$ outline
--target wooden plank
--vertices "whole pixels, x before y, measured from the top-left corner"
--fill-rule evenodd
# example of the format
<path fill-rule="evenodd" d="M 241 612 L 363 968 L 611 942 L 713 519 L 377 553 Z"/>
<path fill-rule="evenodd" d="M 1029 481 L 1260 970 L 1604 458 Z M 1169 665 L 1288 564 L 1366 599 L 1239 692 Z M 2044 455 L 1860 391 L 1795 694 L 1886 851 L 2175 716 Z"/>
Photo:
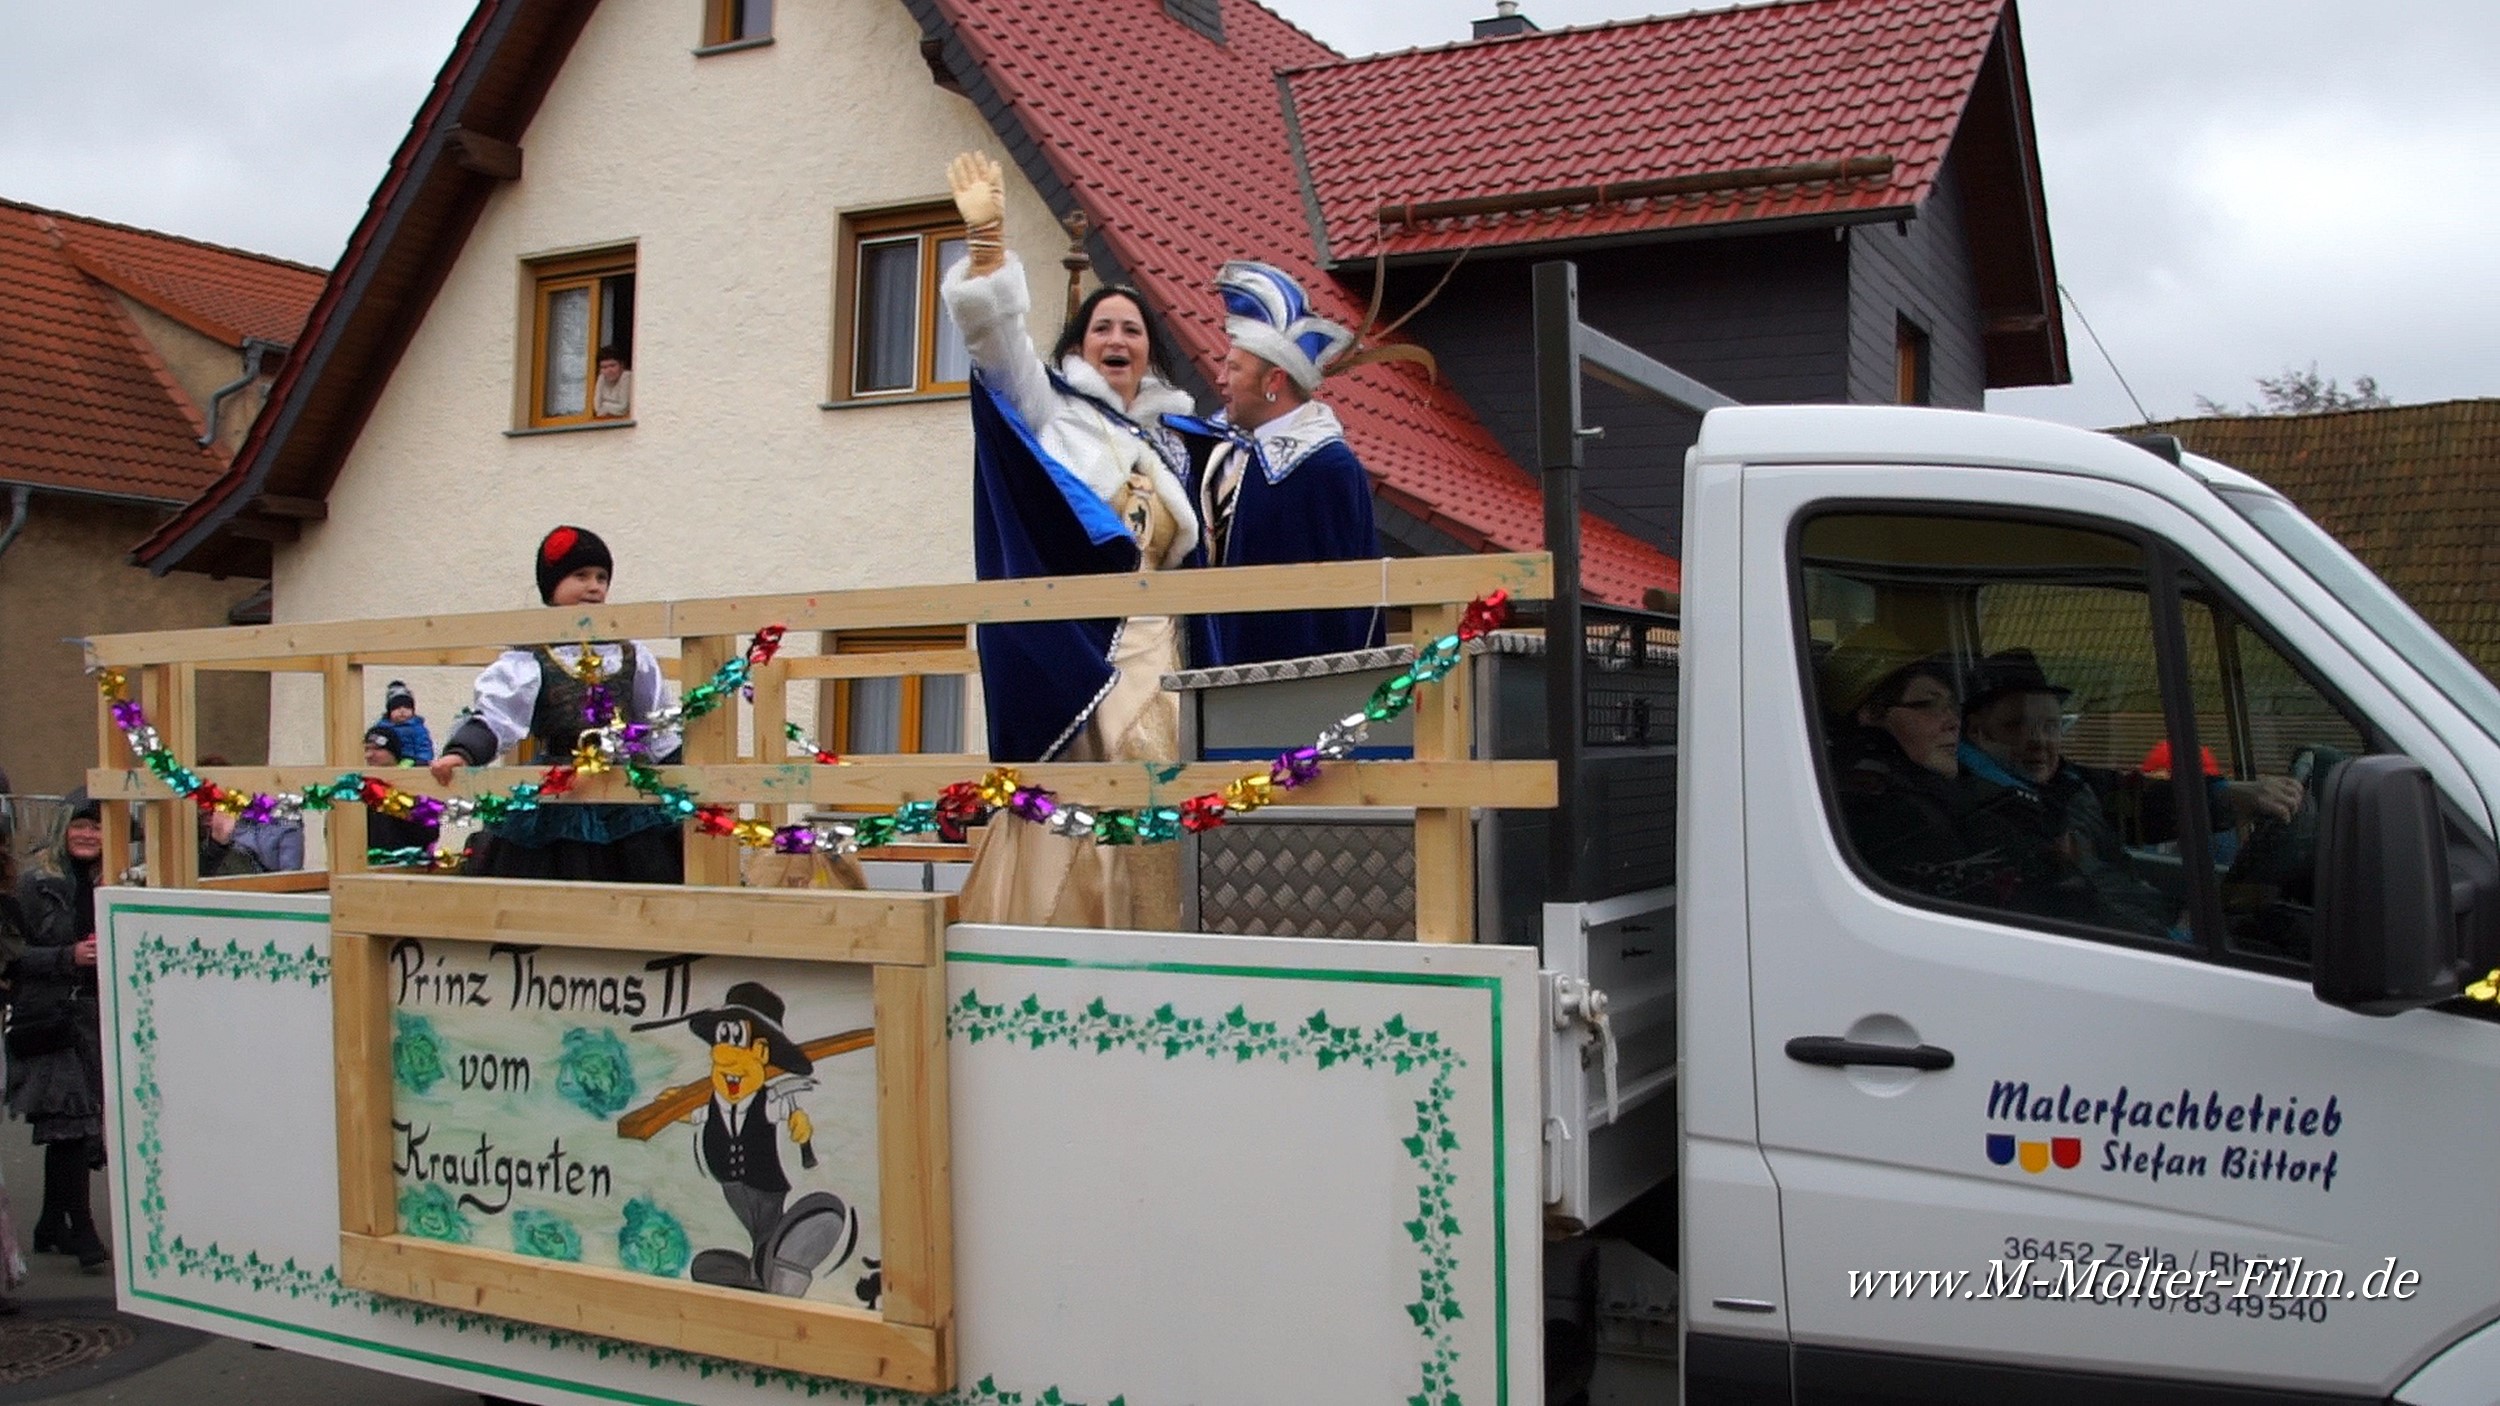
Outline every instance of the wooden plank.
<path fill-rule="evenodd" d="M 483 646 L 479 647 L 405 650 L 357 651 L 350 655 L 351 662 L 360 667 L 484 667 L 494 662 L 504 651 L 501 647 Z"/>
<path fill-rule="evenodd" d="M 664 782 L 691 787 L 704 801 L 806 804 L 828 809 L 883 810 L 910 799 L 934 799 L 946 784 L 981 778 L 989 764 L 976 758 L 924 761 L 896 758 L 829 766 L 797 761 L 779 765 L 737 764 L 659 768 Z M 1318 779 L 1290 793 L 1298 806 L 1451 806 L 1542 809 L 1557 803 L 1553 764 L 1542 760 L 1371 761 L 1328 764 Z M 1166 804 L 1213 790 L 1259 768 L 1255 762 L 1206 762 L 1174 768 L 1135 763 L 1039 763 L 1013 768 L 1021 780 L 1100 807 Z M 463 768 L 447 788 L 419 768 L 366 770 L 415 794 L 481 794 L 541 779 L 537 767 Z M 339 767 L 240 768 L 223 769 L 224 784 L 261 790 L 291 790 L 336 779 Z M 145 771 L 99 769 L 89 772 L 90 794 L 115 800 L 145 800 L 171 794 Z M 632 801 L 638 798 L 620 773 L 581 778 L 568 796 L 579 801 Z"/>
<path fill-rule="evenodd" d="M 783 731 L 788 719 L 788 687 L 792 674 L 787 660 L 777 660 L 753 671 L 754 698 L 751 708 L 752 758 L 758 763 L 777 764 L 787 759 L 790 753 L 790 744 Z"/>
<path fill-rule="evenodd" d="M 168 802 L 147 806 L 143 824 L 149 879 L 152 887 L 173 889 L 194 887 L 198 879 L 200 816 L 193 804 Z M 141 700 L 165 747 L 188 764 L 198 755 L 196 719 L 196 671 L 183 664 L 151 665 L 141 672 Z"/>
<path fill-rule="evenodd" d="M 1245 599 L 1275 610 L 1358 606 L 1460 603 L 1500 587 L 1521 600 L 1545 599 L 1551 595 L 1551 560 L 1544 553 L 1406 558 L 1116 575 L 1045 578 L 682 602 L 676 606 L 675 626 L 681 635 L 743 633 L 776 622 L 793 629 L 855 629 L 1152 614 L 1189 614 L 1240 608 Z"/>
<path fill-rule="evenodd" d="M 323 892 L 329 889 L 330 876 L 327 870 L 310 869 L 265 873 L 201 877 L 196 885 L 203 889 L 236 892 L 285 893 Z"/>
<path fill-rule="evenodd" d="M 200 662 L 195 666 L 204 671 L 256 673 L 320 673 L 323 666 L 320 659 L 314 657 L 294 658 L 272 657 L 206 661 Z"/>
<path fill-rule="evenodd" d="M 841 679 L 970 674 L 979 672 L 977 652 L 971 648 L 789 657 L 776 662 L 787 666 L 790 679 Z"/>
<path fill-rule="evenodd" d="M 324 659 L 324 713 L 325 753 L 333 773 L 364 767 L 362 739 L 366 729 L 361 672 L 347 655 L 341 654 Z M 367 869 L 368 811 L 361 803 L 333 804 L 326 816 L 329 870 L 336 876 L 357 873 Z"/>
<path fill-rule="evenodd" d="M 601 1268 L 407 1238 L 341 1234 L 340 1278 L 354 1288 L 566 1330 L 923 1393 L 944 1391 L 953 1385 L 951 1335 L 934 1328 L 891 1322 L 865 1311 Z"/>
<path fill-rule="evenodd" d="M 864 856 L 880 861 L 910 863 L 970 863 L 973 857 L 972 847 L 968 844 L 956 845 L 933 842 L 929 843 L 900 843 L 884 846 Z"/>
<path fill-rule="evenodd" d="M 881 967 L 875 974 L 879 1146 L 884 1295 L 879 1307 L 888 1320 L 943 1329 L 950 1328 L 954 1291 L 951 1204 L 951 1162 L 945 972 L 942 964 L 915 968 Z"/>
<path fill-rule="evenodd" d="M 1551 597 L 1551 559 L 1542 553 L 1424 557 L 1109 576 L 1084 576 L 652 603 L 128 633 L 93 637 L 86 646 L 89 665 L 246 661 L 348 654 L 359 664 L 468 664 L 481 652 L 517 645 L 609 639 L 744 634 L 771 622 L 797 629 L 858 629 L 1235 609 L 1246 596 L 1271 609 L 1427 605 L 1463 601 L 1499 587 L 1522 601 Z"/>
<path fill-rule="evenodd" d="M 335 1100 L 337 1115 L 341 1229 L 357 1235 L 389 1235 L 396 1232 L 396 1176 L 392 1168 L 391 1127 L 394 1070 L 391 1059 L 393 1024 L 384 949 L 387 941 L 333 924 L 331 947 Z"/>
<path fill-rule="evenodd" d="M 786 660 L 777 660 L 756 670 L 753 676 L 753 701 L 747 708 L 750 730 L 751 760 L 758 764 L 780 764 L 788 760 L 793 748 L 784 731 L 788 718 L 789 675 Z M 794 806 L 763 810 L 760 815 L 776 825 L 791 822 Z"/>
<path fill-rule="evenodd" d="M 684 882 L 690 886 L 736 887 L 743 881 L 737 842 L 732 837 L 705 835 L 691 821 L 684 829 Z M 733 702 L 684 727 L 684 761 L 690 765 L 737 763 L 736 707 Z M 736 636 L 723 634 L 684 638 L 680 653 L 683 677 L 706 681 L 739 652 Z M 730 803 L 749 798 L 705 792 L 706 799 Z"/>
<path fill-rule="evenodd" d="M 1415 815 L 1416 933 L 1418 941 L 1462 943 L 1475 940 L 1474 850 L 1471 812 L 1465 805 L 1419 809 Z M 1419 763 L 1466 759 L 1471 753 L 1470 707 L 1471 666 L 1464 660 L 1440 682 L 1419 685 L 1413 701 L 1413 754 Z M 1457 632 L 1461 611 L 1456 605 L 1419 606 L 1414 613 L 1415 635 L 1426 642 Z"/>
<path fill-rule="evenodd" d="M 669 953 L 697 952 L 765 958 L 923 965 L 937 961 L 943 945 L 943 905 L 939 896 L 912 893 L 753 889 L 701 890 L 673 886 L 447 878 L 433 875 L 367 873 L 333 880 L 333 923 L 348 930 L 389 935 Z"/>
<path fill-rule="evenodd" d="M 664 602 L 359 620 L 309 622 L 96 636 L 88 642 L 90 664 L 133 664 L 341 654 L 381 651 L 454 649 L 672 636 L 672 607 Z"/>
<path fill-rule="evenodd" d="M 102 800 L 103 846 L 100 873 L 113 876 L 115 882 L 131 867 L 130 805 L 127 801 L 105 799 L 102 792 L 90 787 L 90 795 Z M 127 775 L 136 764 L 124 736 L 112 718 L 109 704 L 99 690 L 96 695 L 99 769 L 117 777 Z"/>

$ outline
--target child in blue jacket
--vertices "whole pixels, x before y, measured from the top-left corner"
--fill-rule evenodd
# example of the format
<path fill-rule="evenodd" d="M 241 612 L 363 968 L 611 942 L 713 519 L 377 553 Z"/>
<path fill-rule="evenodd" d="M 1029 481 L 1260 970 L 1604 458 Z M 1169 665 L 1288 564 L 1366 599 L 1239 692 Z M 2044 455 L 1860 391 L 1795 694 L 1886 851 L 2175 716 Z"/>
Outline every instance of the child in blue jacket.
<path fill-rule="evenodd" d="M 430 762 L 435 754 L 433 742 L 424 719 L 416 713 L 413 693 L 405 682 L 393 679 L 386 687 L 383 717 L 376 720 L 371 730 L 388 730 L 397 740 L 397 755 L 406 763 L 421 765 Z"/>

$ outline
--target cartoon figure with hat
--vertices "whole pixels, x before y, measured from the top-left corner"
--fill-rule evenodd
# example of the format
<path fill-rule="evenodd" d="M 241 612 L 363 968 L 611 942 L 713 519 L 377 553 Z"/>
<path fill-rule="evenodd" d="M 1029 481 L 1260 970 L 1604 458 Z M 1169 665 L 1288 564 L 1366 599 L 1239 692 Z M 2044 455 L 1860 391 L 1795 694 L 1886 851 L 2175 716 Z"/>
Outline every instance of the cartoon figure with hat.
<path fill-rule="evenodd" d="M 682 1022 L 712 1049 L 709 1081 L 678 1088 L 620 1120 L 619 1133 L 643 1139 L 670 1121 L 692 1122 L 696 1157 L 705 1174 L 715 1180 L 752 1243 L 745 1251 L 717 1247 L 696 1253 L 689 1272 L 695 1281 L 793 1297 L 804 1296 L 817 1274 L 846 1263 L 859 1240 L 858 1214 L 828 1191 L 809 1191 L 790 1204 L 791 1184 L 782 1166 L 777 1129 L 799 1146 L 803 1168 L 816 1166 L 810 1121 L 797 1096 L 816 1087 L 813 1055 L 783 1031 L 784 1001 L 763 984 L 746 980 L 730 986 L 721 1004 L 672 1019 L 636 1024 L 637 1032 Z M 826 1055 L 868 1045 L 871 1032 L 859 1031 L 815 1043 Z"/>

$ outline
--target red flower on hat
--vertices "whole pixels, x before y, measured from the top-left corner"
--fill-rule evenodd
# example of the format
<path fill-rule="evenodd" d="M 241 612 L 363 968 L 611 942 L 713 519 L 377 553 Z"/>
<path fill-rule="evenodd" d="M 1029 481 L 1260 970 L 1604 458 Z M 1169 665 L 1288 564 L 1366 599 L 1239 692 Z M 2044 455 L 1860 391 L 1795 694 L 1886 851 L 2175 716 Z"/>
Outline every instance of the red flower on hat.
<path fill-rule="evenodd" d="M 576 529 L 568 526 L 560 526 L 548 534 L 542 544 L 542 559 L 551 564 L 560 560 L 573 549 L 579 539 Z"/>

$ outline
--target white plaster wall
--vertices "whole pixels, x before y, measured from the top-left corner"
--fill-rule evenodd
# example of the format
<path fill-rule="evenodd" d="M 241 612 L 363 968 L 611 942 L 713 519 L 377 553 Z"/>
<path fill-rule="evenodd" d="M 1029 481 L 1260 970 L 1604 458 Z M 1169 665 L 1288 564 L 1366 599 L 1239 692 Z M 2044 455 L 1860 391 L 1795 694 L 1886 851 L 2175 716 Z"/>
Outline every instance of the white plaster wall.
<path fill-rule="evenodd" d="M 614 600 L 627 601 L 965 580 L 971 577 L 969 412 L 961 400 L 829 410 L 837 233 L 842 212 L 946 197 L 945 164 L 960 149 L 1000 149 L 971 102 L 935 87 L 918 52 L 919 32 L 898 0 L 782 0 L 771 46 L 694 58 L 701 6 L 692 0 L 641 0 L 597 10 L 522 141 L 526 175 L 494 195 L 344 465 L 324 520 L 276 557 L 274 615 L 279 622 L 512 608 L 537 604 L 529 557 L 537 538 L 560 520 L 596 529 L 618 558 Z M 516 377 L 527 382 L 524 261 L 550 252 L 633 242 L 638 246 L 633 426 L 513 437 Z M 1043 282 L 1036 305 L 1057 308 L 1066 238 L 1037 192 L 1009 165 L 1009 240 Z M 319 749 L 318 683 L 298 676 L 273 691 L 273 755 L 314 761 Z M 406 670 L 439 736 L 468 693 L 465 672 Z M 369 716 L 388 674 L 367 679 Z"/>

